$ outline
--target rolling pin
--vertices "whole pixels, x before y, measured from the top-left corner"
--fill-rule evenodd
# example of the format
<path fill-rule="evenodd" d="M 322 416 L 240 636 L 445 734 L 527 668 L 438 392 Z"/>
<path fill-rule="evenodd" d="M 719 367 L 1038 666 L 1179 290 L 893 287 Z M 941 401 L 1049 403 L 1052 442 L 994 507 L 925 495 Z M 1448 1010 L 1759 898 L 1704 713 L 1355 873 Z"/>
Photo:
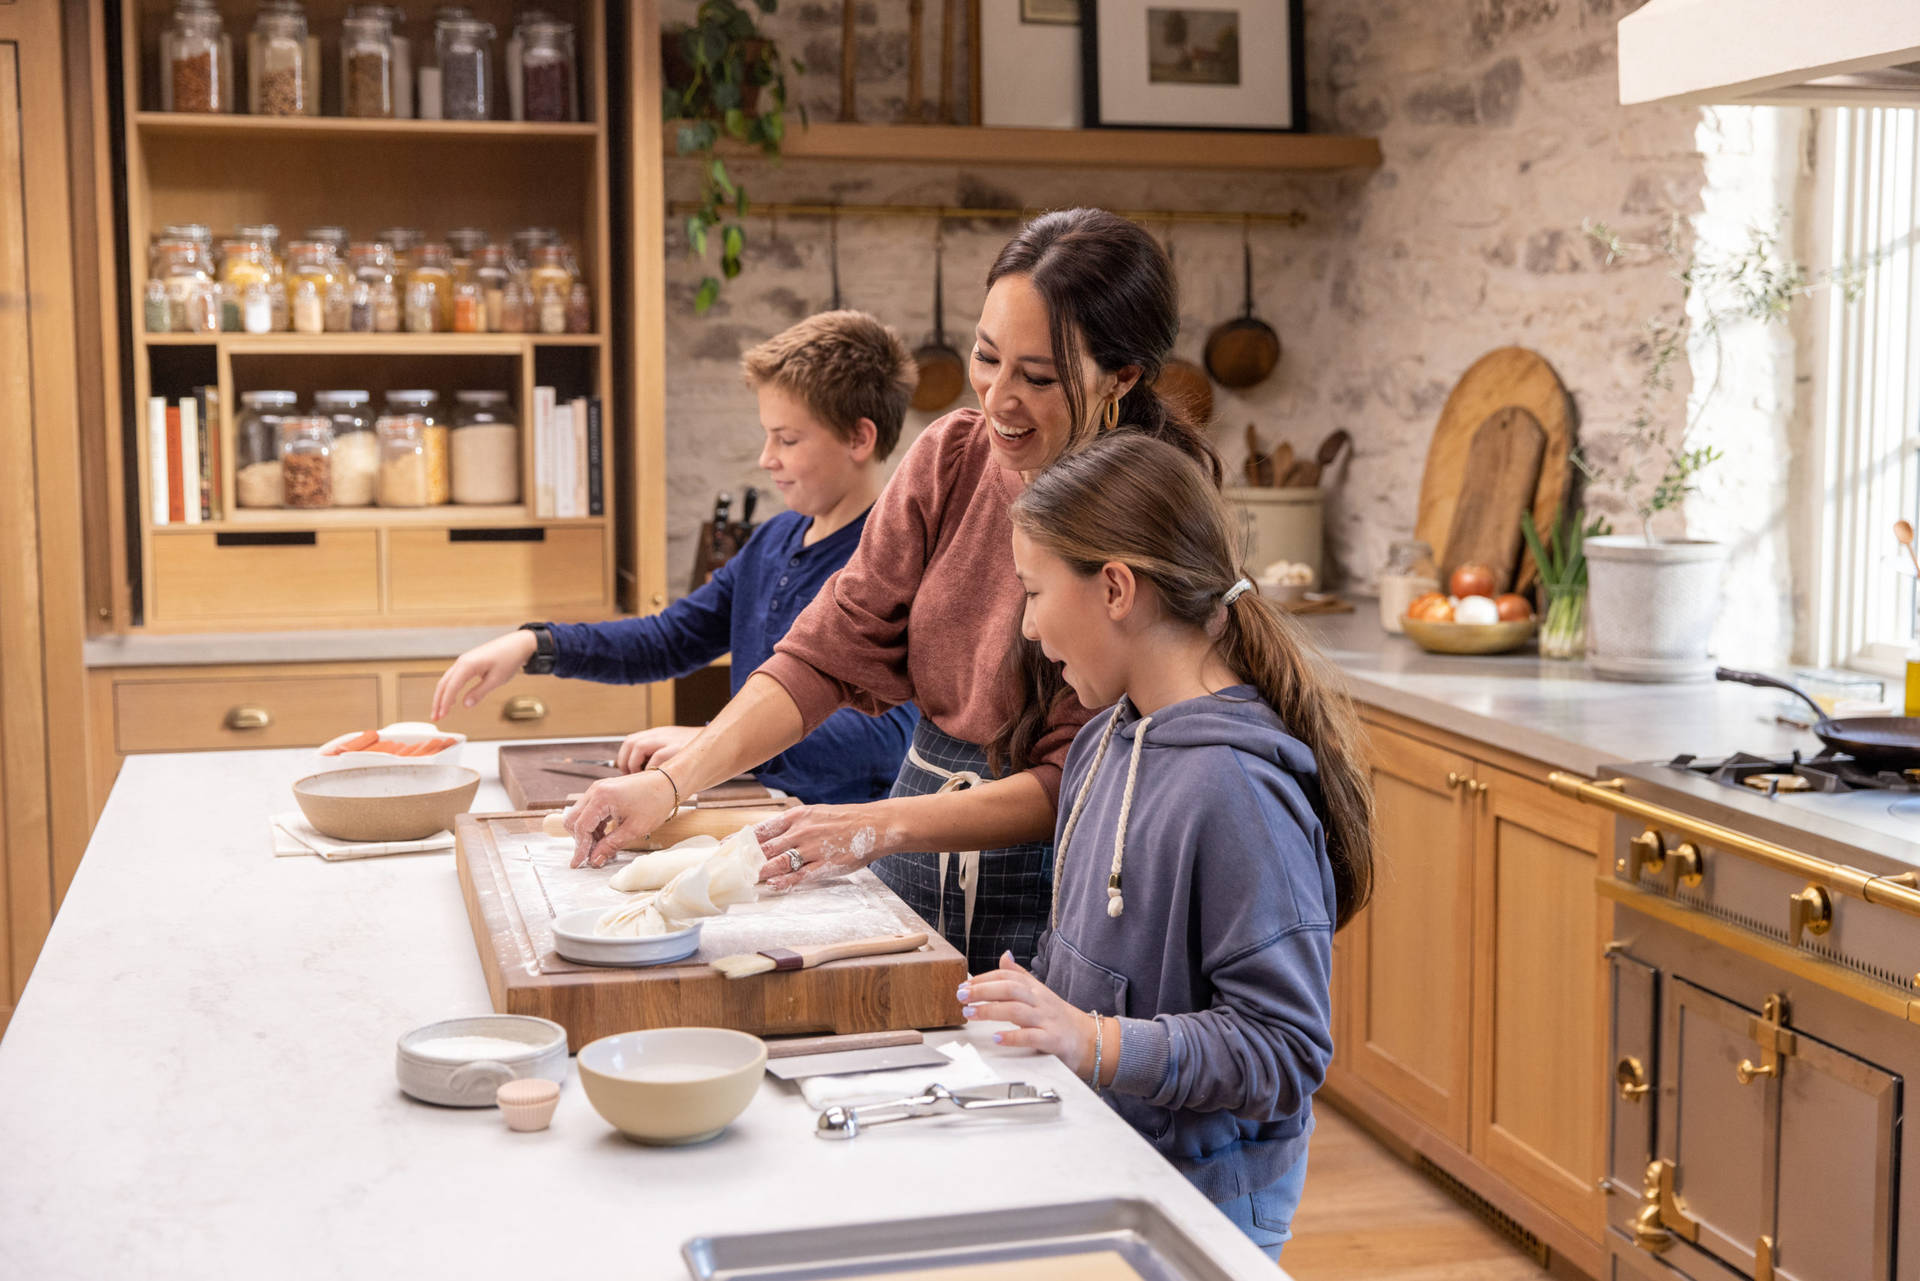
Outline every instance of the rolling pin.
<path fill-rule="evenodd" d="M 623 846 L 626 850 L 647 851 L 665 848 L 694 836 L 710 836 L 720 840 L 730 837 L 742 827 L 759 823 L 784 811 L 791 805 L 745 808 L 701 809 L 685 805 L 646 838 L 637 843 Z M 547 836 L 562 839 L 574 839 L 562 824 L 562 812 L 550 812 L 543 819 L 543 831 Z"/>

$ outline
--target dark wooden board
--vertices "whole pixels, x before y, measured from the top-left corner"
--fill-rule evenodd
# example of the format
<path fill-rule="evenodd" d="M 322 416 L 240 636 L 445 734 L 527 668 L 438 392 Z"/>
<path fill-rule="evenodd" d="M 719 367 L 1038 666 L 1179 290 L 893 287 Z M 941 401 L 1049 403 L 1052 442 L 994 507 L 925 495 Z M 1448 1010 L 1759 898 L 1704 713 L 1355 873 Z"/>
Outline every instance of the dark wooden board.
<path fill-rule="evenodd" d="M 548 766 L 566 759 L 614 759 L 622 739 L 566 742 L 547 742 L 501 746 L 498 750 L 498 772 L 509 799 L 517 810 L 561 809 L 569 805 L 572 797 L 584 791 L 594 780 L 578 774 L 549 772 Z M 743 805 L 762 806 L 776 804 L 767 788 L 745 775 L 700 794 L 696 802 L 704 808 L 720 805 Z M 619 777 L 617 770 L 600 771 L 607 777 Z M 585 770 L 587 766 L 568 766 Z"/>
<path fill-rule="evenodd" d="M 1495 596 L 1510 590 L 1519 565 L 1523 539 L 1520 517 L 1529 511 L 1547 443 L 1545 433 L 1532 413 L 1519 406 L 1506 406 L 1490 414 L 1474 433 L 1467 457 L 1466 470 L 1449 535 L 1440 560 L 1441 582 L 1448 582 L 1455 569 L 1467 564 L 1482 564 L 1492 570 Z"/>

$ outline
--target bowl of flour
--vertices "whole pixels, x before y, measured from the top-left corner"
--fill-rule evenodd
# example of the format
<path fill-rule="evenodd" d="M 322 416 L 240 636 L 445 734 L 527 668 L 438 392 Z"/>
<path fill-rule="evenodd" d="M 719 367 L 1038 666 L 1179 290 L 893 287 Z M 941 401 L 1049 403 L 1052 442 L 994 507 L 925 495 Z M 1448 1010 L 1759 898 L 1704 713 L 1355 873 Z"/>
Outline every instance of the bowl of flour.
<path fill-rule="evenodd" d="M 568 1071 L 566 1030 L 556 1022 L 531 1016 L 498 1014 L 443 1020 L 414 1029 L 400 1037 L 396 1049 L 396 1075 L 401 1091 L 424 1102 L 453 1107 L 493 1107 L 498 1086 L 511 1079 L 538 1078 L 564 1083 Z"/>

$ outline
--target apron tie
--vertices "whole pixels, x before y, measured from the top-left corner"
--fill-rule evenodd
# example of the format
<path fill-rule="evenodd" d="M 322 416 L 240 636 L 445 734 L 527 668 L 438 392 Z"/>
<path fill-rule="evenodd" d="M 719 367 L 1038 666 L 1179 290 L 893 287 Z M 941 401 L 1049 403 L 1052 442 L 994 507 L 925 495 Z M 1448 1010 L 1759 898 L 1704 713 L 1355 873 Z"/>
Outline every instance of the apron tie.
<path fill-rule="evenodd" d="M 938 874 L 940 886 L 936 930 L 945 936 L 945 888 L 951 858 L 958 857 L 958 879 L 963 901 L 963 936 L 961 950 L 964 956 L 969 949 L 980 863 L 980 850 L 954 852 L 942 851 L 938 852 Z M 907 760 L 917 768 L 944 780 L 933 795 L 968 789 L 985 781 L 973 770 L 951 771 L 929 762 L 910 744 L 907 751 Z"/>

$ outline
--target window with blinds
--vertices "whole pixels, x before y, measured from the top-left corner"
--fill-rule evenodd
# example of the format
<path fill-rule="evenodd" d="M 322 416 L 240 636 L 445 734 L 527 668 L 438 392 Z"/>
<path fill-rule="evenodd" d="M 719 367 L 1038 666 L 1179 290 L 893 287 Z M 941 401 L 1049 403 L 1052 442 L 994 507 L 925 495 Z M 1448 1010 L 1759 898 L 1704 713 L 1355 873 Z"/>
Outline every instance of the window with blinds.
<path fill-rule="evenodd" d="M 1905 108 L 1833 109 L 1822 122 L 1822 221 L 1830 230 L 1832 263 L 1865 263 L 1864 291 L 1850 304 L 1834 289 L 1826 292 L 1823 351 L 1816 395 L 1822 422 L 1817 613 L 1823 659 L 1884 669 L 1899 661 L 1915 637 L 1916 577 L 1894 539 L 1894 523 L 1903 518 L 1920 526 L 1920 305 L 1920 257 L 1914 246 L 1920 219 L 1920 111 Z"/>

